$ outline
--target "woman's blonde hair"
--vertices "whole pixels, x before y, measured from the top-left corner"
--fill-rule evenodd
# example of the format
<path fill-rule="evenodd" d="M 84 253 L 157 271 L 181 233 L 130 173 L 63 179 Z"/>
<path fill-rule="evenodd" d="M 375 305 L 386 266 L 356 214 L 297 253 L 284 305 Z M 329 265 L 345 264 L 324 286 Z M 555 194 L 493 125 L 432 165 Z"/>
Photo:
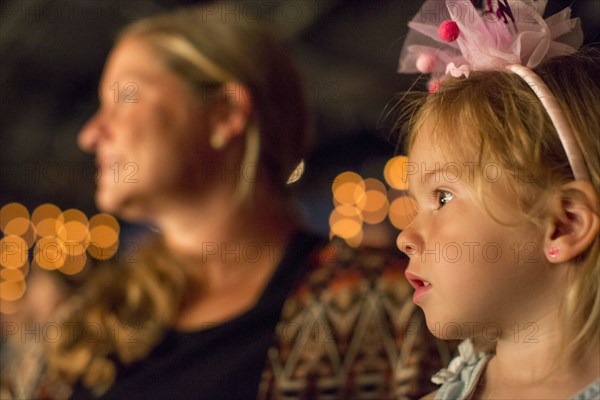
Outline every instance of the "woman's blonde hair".
<path fill-rule="evenodd" d="M 241 169 L 253 163 L 260 165 L 269 180 L 269 188 L 285 196 L 288 177 L 305 155 L 311 140 L 310 121 L 299 76 L 293 65 L 289 52 L 268 27 L 258 21 L 230 17 L 224 21 L 206 6 L 184 9 L 144 19 L 125 28 L 119 39 L 138 38 L 148 43 L 165 65 L 187 82 L 193 94 L 201 101 L 210 101 L 223 84 L 232 82 L 243 86 L 252 97 L 253 115 L 246 132 L 246 147 Z M 116 375 L 115 359 L 126 365 L 147 356 L 173 325 L 174 319 L 192 291 L 184 276 L 183 265 L 186 261 L 175 258 L 160 240 L 142 247 L 138 260 L 130 263 L 107 265 L 95 272 L 82 289 L 82 294 L 63 324 L 64 332 L 71 332 L 49 347 L 47 376 L 58 394 L 67 386 L 82 385 L 97 395 L 104 393 L 112 384 Z M 256 180 L 246 174 L 240 181 L 237 192 L 242 201 L 247 201 Z"/>
<path fill-rule="evenodd" d="M 99 266 L 80 289 L 79 294 L 72 298 L 68 314 L 61 322 L 61 332 L 67 332 L 55 342 L 49 344 L 47 377 L 54 395 L 60 399 L 65 385 L 71 387 L 79 383 L 91 390 L 95 395 L 100 395 L 110 387 L 116 375 L 115 358 L 125 364 L 129 364 L 146 356 L 162 338 L 168 329 L 173 325 L 174 319 L 184 301 L 187 285 L 180 262 L 172 257 L 159 239 L 143 246 L 141 253 L 132 255 L 132 259 L 122 263 L 107 263 Z"/>
<path fill-rule="evenodd" d="M 507 71 L 481 71 L 471 73 L 469 78 L 451 78 L 443 82 L 437 92 L 415 98 L 404 109 L 398 125 L 406 135 L 404 139 L 409 152 L 416 137 L 426 125 L 446 154 L 464 161 L 471 160 L 477 165 L 473 179 L 481 198 L 484 188 L 489 182 L 485 175 L 485 166 L 492 163 L 511 176 L 509 190 L 513 191 L 524 215 L 534 222 L 540 222 L 544 211 L 543 200 L 565 183 L 574 179 L 566 154 L 551 120 L 534 92 L 518 75 Z M 572 55 L 555 58 L 535 69 L 557 99 L 568 120 L 583 154 L 596 193 L 600 194 L 600 139 L 598 132 L 600 125 L 600 51 L 588 47 Z M 592 245 L 574 260 L 573 278 L 564 299 L 561 315 L 566 331 L 564 337 L 570 353 L 577 354 L 583 352 L 586 344 L 596 340 L 600 322 L 600 294 L 599 290 L 600 264 L 600 239 L 597 235 Z"/>

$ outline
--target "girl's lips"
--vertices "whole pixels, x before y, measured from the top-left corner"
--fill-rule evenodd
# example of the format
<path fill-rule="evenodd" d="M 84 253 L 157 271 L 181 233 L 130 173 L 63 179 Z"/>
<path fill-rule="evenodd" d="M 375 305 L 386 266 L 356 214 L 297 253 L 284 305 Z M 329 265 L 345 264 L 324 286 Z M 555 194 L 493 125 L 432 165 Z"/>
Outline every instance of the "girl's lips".
<path fill-rule="evenodd" d="M 426 287 L 430 286 L 430 283 L 426 280 L 416 275 L 409 272 L 405 272 L 405 275 L 407 279 L 414 288 L 417 289 L 424 286 Z"/>
<path fill-rule="evenodd" d="M 409 272 L 405 272 L 405 275 L 409 282 L 415 289 L 413 296 L 413 300 L 416 304 L 433 286 L 426 280 L 420 277 Z"/>

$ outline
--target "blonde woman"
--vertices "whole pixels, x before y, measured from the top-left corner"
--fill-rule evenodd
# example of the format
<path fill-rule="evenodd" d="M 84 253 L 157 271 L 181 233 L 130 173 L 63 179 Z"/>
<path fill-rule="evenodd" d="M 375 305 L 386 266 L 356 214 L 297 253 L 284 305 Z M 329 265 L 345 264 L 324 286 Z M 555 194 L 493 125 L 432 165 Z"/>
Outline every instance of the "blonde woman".
<path fill-rule="evenodd" d="M 145 246 L 129 265 L 104 267 L 90 280 L 71 316 L 62 325 L 73 330 L 54 345 L 49 357 L 45 383 L 53 395 L 73 398 L 134 399 L 371 398 L 415 397 L 427 391 L 427 374 L 440 365 L 438 345 L 421 328 L 421 316 L 410 301 L 409 286 L 402 277 L 405 263 L 397 254 L 371 250 L 356 251 L 304 232 L 290 204 L 287 182 L 307 150 L 309 120 L 300 83 L 286 48 L 259 22 L 230 19 L 226 22 L 202 8 L 190 8 L 145 19 L 125 28 L 108 58 L 99 87 L 101 107 L 79 134 L 80 147 L 96 155 L 100 176 L 96 197 L 99 208 L 128 220 L 152 222 L 161 232 L 159 240 Z"/>

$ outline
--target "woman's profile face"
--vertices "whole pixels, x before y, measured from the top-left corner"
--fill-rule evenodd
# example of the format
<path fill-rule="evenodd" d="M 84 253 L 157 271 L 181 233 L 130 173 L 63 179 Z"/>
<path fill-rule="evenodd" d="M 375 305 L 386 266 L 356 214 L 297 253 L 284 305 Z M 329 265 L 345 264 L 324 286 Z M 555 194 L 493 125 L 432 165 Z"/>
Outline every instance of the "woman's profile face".
<path fill-rule="evenodd" d="M 100 209 L 133 220 L 151 217 L 157 208 L 177 194 L 194 190 L 201 185 L 191 179 L 189 174 L 215 158 L 208 143 L 209 131 L 207 112 L 192 95 L 185 81 L 167 68 L 153 50 L 142 40 L 134 38 L 125 38 L 117 44 L 108 58 L 99 88 L 100 108 L 79 133 L 79 145 L 85 151 L 95 153 L 98 171 L 96 202 Z"/>

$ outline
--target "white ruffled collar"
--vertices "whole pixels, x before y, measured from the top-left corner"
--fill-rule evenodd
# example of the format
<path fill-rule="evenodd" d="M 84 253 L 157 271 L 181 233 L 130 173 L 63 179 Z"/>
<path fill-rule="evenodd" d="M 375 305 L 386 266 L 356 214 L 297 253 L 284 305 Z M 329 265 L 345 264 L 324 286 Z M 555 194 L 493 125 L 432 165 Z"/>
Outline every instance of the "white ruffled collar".
<path fill-rule="evenodd" d="M 462 399 L 470 393 L 476 385 L 482 372 L 492 355 L 487 353 L 477 351 L 470 339 L 462 341 L 458 347 L 459 355 L 452 360 L 447 368 L 442 369 L 431 378 L 432 382 L 442 386 L 436 395 L 436 399 Z"/>

